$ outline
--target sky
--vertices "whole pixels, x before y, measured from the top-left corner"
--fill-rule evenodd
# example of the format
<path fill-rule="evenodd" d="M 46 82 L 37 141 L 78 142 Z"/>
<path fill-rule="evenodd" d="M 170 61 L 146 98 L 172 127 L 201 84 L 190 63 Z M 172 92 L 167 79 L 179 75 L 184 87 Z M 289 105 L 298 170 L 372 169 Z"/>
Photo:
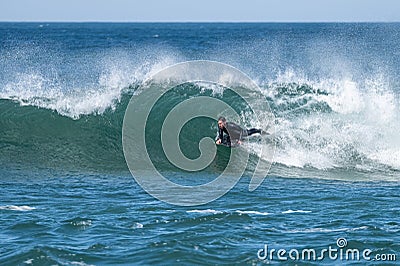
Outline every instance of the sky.
<path fill-rule="evenodd" d="M 1 0 L 0 5 L 0 21 L 101 21 L 124 22 L 400 22 L 400 0 L 245 0 L 236 1 L 231 0 L 100 0 Z"/>

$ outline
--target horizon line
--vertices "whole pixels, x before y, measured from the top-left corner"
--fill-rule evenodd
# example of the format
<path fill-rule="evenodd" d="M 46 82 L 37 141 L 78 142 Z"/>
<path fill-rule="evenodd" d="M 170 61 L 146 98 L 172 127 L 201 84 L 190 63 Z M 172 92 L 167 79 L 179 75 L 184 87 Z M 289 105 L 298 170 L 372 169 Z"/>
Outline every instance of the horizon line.
<path fill-rule="evenodd" d="M 126 20 L 0 20 L 0 23 L 399 23 L 400 21 L 396 21 L 386 20 L 388 21 L 380 20 L 341 20 L 343 21 L 335 20 L 320 20 L 322 21 L 314 20 L 293 20 L 271 21 L 241 20 L 193 20 L 138 20 L 134 21 Z"/>

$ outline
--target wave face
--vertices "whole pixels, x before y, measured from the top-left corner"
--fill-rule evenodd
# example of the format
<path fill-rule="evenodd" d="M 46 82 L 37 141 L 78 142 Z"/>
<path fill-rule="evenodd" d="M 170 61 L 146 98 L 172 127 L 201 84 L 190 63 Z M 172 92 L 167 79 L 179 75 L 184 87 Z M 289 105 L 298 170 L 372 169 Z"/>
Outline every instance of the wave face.
<path fill-rule="evenodd" d="M 276 133 L 273 140 L 276 144 L 275 168 L 283 167 L 281 175 L 290 168 L 309 170 L 341 169 L 364 172 L 381 172 L 397 179 L 400 168 L 399 115 L 400 57 L 396 50 L 399 44 L 400 28 L 398 24 L 356 24 L 346 25 L 329 24 L 315 25 L 312 31 L 308 25 L 278 24 L 231 25 L 181 24 L 117 24 L 113 25 L 83 24 L 31 24 L 0 24 L 2 42 L 0 66 L 3 70 L 0 75 L 0 160 L 2 164 L 22 167 L 84 169 L 99 171 L 116 171 L 127 170 L 122 150 L 121 131 L 125 108 L 141 83 L 153 73 L 174 63 L 195 59 L 209 59 L 231 64 L 250 75 L 259 85 L 276 118 Z M 236 107 L 241 108 L 230 94 L 211 86 L 199 87 L 189 83 L 181 91 L 164 99 L 159 108 L 160 116 L 154 115 L 147 127 L 157 133 L 164 112 L 181 100 L 201 95 L 217 97 Z M 198 140 L 205 136 L 215 137 L 217 128 L 214 121 L 197 119 L 185 128 L 181 138 L 181 148 L 188 157 L 195 158 L 199 155 Z M 161 170 L 174 170 L 159 150 L 160 142 L 156 137 L 149 147 L 154 151 L 152 158 Z M 264 127 L 253 123 L 251 117 L 244 116 L 244 126 Z M 374 41 L 383 34 L 387 41 L 383 43 Z M 215 162 L 207 171 L 220 171 Z M 228 36 L 225 32 L 236 32 Z"/>

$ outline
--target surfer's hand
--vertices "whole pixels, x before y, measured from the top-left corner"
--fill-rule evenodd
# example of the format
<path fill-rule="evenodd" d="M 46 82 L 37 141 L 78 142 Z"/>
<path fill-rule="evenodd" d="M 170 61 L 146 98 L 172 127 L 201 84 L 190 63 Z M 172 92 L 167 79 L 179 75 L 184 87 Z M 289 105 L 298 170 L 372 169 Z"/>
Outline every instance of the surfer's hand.
<path fill-rule="evenodd" d="M 218 139 L 216 142 L 217 145 L 221 144 L 221 139 Z"/>

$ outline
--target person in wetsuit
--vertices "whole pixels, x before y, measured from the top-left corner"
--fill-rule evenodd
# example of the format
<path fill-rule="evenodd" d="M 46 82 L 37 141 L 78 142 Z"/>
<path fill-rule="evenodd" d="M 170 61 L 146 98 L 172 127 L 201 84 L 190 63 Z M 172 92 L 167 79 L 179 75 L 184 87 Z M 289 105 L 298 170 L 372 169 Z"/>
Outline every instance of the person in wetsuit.
<path fill-rule="evenodd" d="M 218 136 L 216 142 L 216 144 L 223 144 L 229 146 L 234 146 L 240 144 L 242 139 L 249 136 L 257 133 L 261 134 L 261 129 L 252 128 L 250 129 L 244 129 L 242 128 L 238 125 L 232 122 L 227 122 L 225 117 L 220 117 L 218 120 L 218 128 L 219 126 Z M 225 133 L 226 135 L 223 134 Z"/>

